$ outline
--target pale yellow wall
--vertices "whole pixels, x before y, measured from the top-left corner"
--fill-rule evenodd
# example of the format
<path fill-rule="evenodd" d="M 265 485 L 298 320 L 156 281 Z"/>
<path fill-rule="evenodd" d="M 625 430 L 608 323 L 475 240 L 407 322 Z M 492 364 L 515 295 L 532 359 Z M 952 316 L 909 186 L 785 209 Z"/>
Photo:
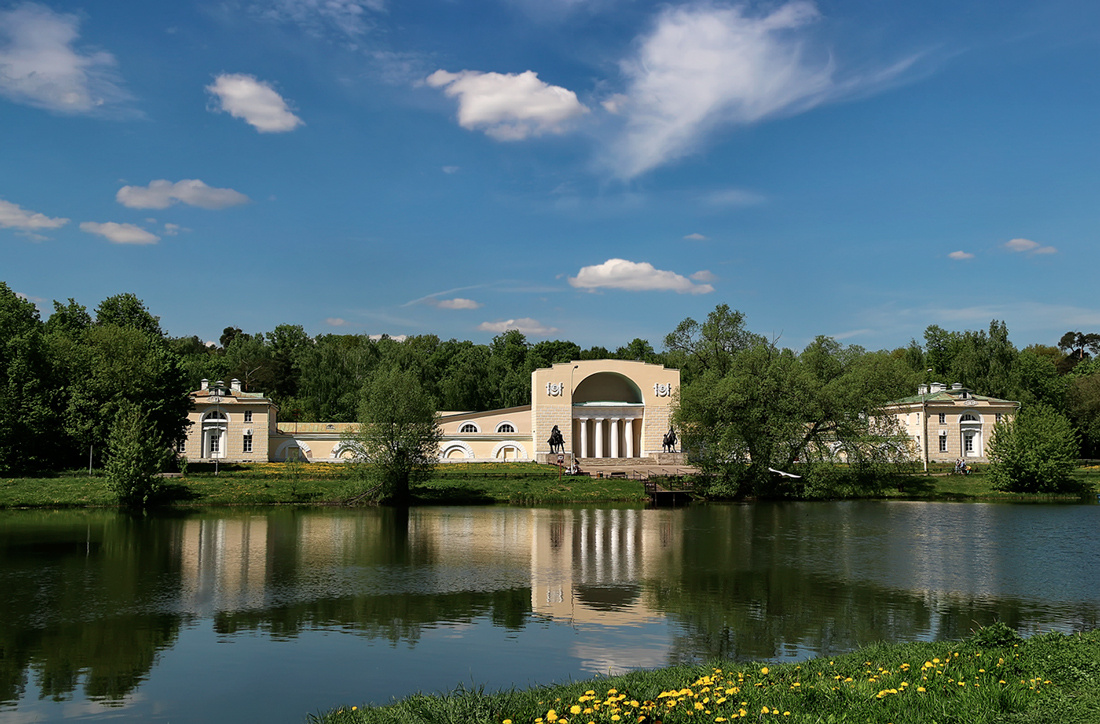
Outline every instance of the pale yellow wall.
<path fill-rule="evenodd" d="M 194 461 L 213 458 L 204 458 L 202 427 L 202 421 L 207 414 L 213 411 L 220 412 L 227 417 L 224 455 L 219 460 L 244 462 L 253 461 L 260 462 L 268 460 L 270 432 L 277 410 L 268 398 L 238 397 L 232 394 L 223 395 L 218 403 L 210 402 L 208 393 L 201 391 L 192 394 L 192 409 L 188 414 L 189 425 L 187 438 L 183 447 L 182 454 L 187 460 Z M 249 454 L 244 451 L 244 431 L 252 429 L 252 450 Z M 245 410 L 253 414 L 250 422 L 245 422 Z"/>
<path fill-rule="evenodd" d="M 534 458 L 531 434 L 531 406 L 522 406 L 475 413 L 465 412 L 448 414 L 439 418 L 443 438 L 440 448 L 441 459 L 446 462 L 476 461 L 506 461 L 529 460 Z M 463 427 L 475 427 L 474 432 L 462 432 Z M 502 430 L 502 425 L 511 425 L 513 432 Z"/>
<path fill-rule="evenodd" d="M 927 421 L 928 460 L 935 462 L 946 462 L 962 458 L 979 462 L 986 462 L 988 446 L 999 413 L 1005 421 L 1012 418 L 1017 408 L 1016 403 L 1008 401 L 994 401 L 975 399 L 950 401 L 936 400 L 924 403 L 919 402 L 888 406 L 885 411 L 897 419 L 900 427 L 912 439 L 917 457 L 921 458 L 921 448 L 923 444 L 922 411 L 926 407 Z M 965 429 L 977 433 L 974 450 L 970 453 L 963 451 Z M 966 413 L 978 418 L 979 424 L 964 424 L 960 419 Z M 946 441 L 946 450 L 941 452 L 939 441 L 942 433 Z M 940 414 L 944 415 L 944 423 L 940 422 Z"/>
<path fill-rule="evenodd" d="M 556 364 L 552 367 L 535 370 L 532 374 L 532 431 L 537 453 L 549 453 L 548 441 L 553 426 L 557 424 L 565 439 L 565 450 L 580 456 L 579 425 L 573 421 L 582 414 L 590 417 L 641 414 L 640 421 L 634 423 L 635 431 L 634 458 L 661 452 L 663 435 L 668 431 L 672 403 L 680 382 L 679 370 L 640 362 L 620 360 L 587 360 Z M 594 440 L 587 451 L 591 458 L 595 452 Z M 595 427 L 595 423 L 587 425 L 590 438 Z M 600 411 L 598 403 L 608 403 L 606 411 Z M 609 443 L 604 448 L 605 458 L 608 454 Z M 623 444 L 620 448 L 620 457 L 625 453 Z M 633 407 L 640 402 L 642 409 Z M 574 408 L 575 403 L 586 406 Z"/>

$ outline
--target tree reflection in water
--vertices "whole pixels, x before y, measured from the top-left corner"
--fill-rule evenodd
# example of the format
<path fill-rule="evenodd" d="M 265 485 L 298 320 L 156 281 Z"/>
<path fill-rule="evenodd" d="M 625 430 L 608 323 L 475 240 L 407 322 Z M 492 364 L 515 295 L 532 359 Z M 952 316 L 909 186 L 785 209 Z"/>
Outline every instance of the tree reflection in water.
<path fill-rule="evenodd" d="M 29 685 L 39 698 L 63 701 L 78 696 L 119 705 L 157 673 L 158 659 L 178 643 L 182 627 L 208 621 L 219 640 L 291 641 L 313 631 L 338 632 L 417 650 L 430 630 L 447 627 L 454 645 L 445 652 L 469 667 L 474 683 L 506 687 L 516 682 L 515 661 L 530 659 L 548 679 L 718 657 L 766 661 L 837 654 L 874 641 L 964 637 L 972 628 L 999 620 L 1022 631 L 1095 628 L 1100 610 L 1100 544 L 1090 534 L 1089 506 L 1007 506 L 861 503 L 710 506 L 676 510 L 467 508 L 336 510 L 266 509 L 191 513 L 164 517 L 133 518 L 106 511 L 7 511 L 0 516 L 0 707 L 21 701 Z M 514 647 L 512 662 L 471 654 L 473 631 L 501 629 Z M 298 676 L 336 677 L 346 665 L 337 659 L 326 670 L 303 672 L 284 660 L 296 679 L 266 681 L 273 692 L 308 691 Z M 370 650 L 377 671 L 399 666 L 385 651 Z M 295 652 L 284 647 L 264 649 L 271 661 Z M 303 712 L 339 703 L 324 700 L 302 705 Z M 209 648 L 209 660 L 230 655 L 224 648 Z M 173 711 L 172 721 L 185 721 L 191 712 Z M 570 662 L 566 670 L 544 668 L 562 660 Z M 437 636 L 430 656 L 443 656 Z M 411 692 L 421 683 L 406 675 Z"/>

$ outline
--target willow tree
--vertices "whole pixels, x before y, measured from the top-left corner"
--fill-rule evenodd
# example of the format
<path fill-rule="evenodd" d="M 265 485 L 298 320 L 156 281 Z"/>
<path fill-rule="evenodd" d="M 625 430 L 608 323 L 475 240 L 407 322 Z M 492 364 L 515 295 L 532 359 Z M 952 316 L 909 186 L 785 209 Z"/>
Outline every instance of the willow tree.
<path fill-rule="evenodd" d="M 905 440 L 891 422 L 875 414 L 878 408 L 906 385 L 911 374 L 900 359 L 841 345 L 831 338 L 819 337 L 800 354 L 745 329 L 743 315 L 720 304 L 702 325 L 688 318 L 665 340 L 671 356 L 677 356 L 688 373 L 679 390 L 672 419 L 685 447 L 705 475 L 712 495 L 727 497 L 761 496 L 774 497 L 806 495 L 808 485 L 829 486 L 839 479 L 835 471 L 843 469 L 842 482 L 864 486 L 880 485 L 911 457 Z M 801 478 L 782 477 L 773 470 L 791 471 L 796 468 Z"/>

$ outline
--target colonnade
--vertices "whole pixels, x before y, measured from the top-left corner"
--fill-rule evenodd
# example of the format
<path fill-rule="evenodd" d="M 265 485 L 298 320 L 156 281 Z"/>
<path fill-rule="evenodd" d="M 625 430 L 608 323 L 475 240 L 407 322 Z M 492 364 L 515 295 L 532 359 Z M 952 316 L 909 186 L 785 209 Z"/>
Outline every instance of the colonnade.
<path fill-rule="evenodd" d="M 635 438 L 635 423 L 641 419 L 637 417 L 610 416 L 608 417 L 576 417 L 579 424 L 579 446 L 574 445 L 574 452 L 581 458 L 593 457 L 598 458 L 635 458 L 634 444 Z M 594 451 L 588 449 L 588 425 L 591 421 L 593 425 Z M 605 436 L 609 443 L 609 450 L 604 449 Z"/>

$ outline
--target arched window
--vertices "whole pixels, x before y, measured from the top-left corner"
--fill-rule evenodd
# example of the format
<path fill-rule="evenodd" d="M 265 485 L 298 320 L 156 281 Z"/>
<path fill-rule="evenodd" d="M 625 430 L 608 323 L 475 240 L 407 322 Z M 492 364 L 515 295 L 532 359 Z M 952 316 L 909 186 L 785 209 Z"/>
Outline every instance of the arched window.
<path fill-rule="evenodd" d="M 464 422 L 459 428 L 459 433 L 478 433 L 481 431 L 475 423 L 471 422 Z"/>
<path fill-rule="evenodd" d="M 218 410 L 212 410 L 205 414 L 202 420 L 202 449 L 200 455 L 204 458 L 226 458 L 226 438 L 228 423 L 228 418 L 224 413 Z"/>
<path fill-rule="evenodd" d="M 498 433 L 515 433 L 515 427 L 509 422 L 502 422 L 497 426 L 496 431 Z"/>
<path fill-rule="evenodd" d="M 970 413 L 965 413 L 960 416 L 960 422 L 978 422 L 980 421 L 974 414 Z"/>

